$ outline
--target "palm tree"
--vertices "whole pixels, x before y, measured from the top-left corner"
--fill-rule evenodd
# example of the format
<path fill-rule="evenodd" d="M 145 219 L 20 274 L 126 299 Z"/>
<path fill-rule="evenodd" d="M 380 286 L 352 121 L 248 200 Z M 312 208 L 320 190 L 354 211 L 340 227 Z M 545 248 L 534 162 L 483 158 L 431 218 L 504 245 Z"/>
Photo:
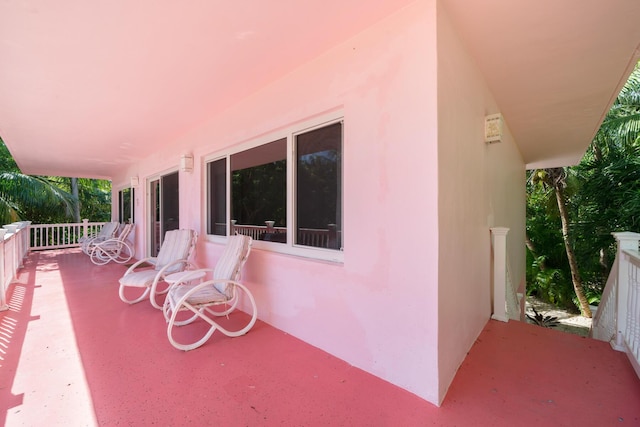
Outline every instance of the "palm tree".
<path fill-rule="evenodd" d="M 109 221 L 111 217 L 111 182 L 107 180 L 82 178 L 54 177 L 46 177 L 49 181 L 62 190 L 74 196 L 79 202 L 74 209 L 72 218 L 74 222 L 80 222 L 82 218 L 87 218 L 93 221 Z"/>
<path fill-rule="evenodd" d="M 585 291 L 591 292 L 593 297 L 604 286 L 615 251 L 613 239 L 610 233 L 614 231 L 632 230 L 640 228 L 640 67 L 636 66 L 627 82 L 614 102 L 581 163 L 576 167 L 536 170 L 531 172 L 527 195 L 533 202 L 546 204 L 555 198 L 556 209 L 546 214 L 544 208 L 536 211 L 546 218 L 548 225 L 558 215 L 564 250 L 567 258 L 563 263 L 568 264 L 578 305 L 585 316 L 589 311 Z M 544 239 L 546 231 L 539 229 L 540 221 L 536 221 L 537 228 L 528 222 L 527 231 L 534 233 L 529 236 L 536 244 L 535 248 L 545 253 L 535 254 L 536 260 L 545 259 L 551 254 L 555 254 L 556 247 L 541 246 L 541 242 L 550 243 L 549 239 Z"/>
<path fill-rule="evenodd" d="M 593 141 L 581 163 L 574 169 L 582 183 L 580 192 L 574 200 L 580 210 L 577 214 L 576 233 L 582 237 L 582 241 L 598 251 L 601 287 L 605 284 L 615 252 L 615 244 L 610 232 L 636 230 L 640 227 L 640 69 L 637 65 L 611 107 Z"/>
<path fill-rule="evenodd" d="M 593 142 L 595 155 L 597 159 L 602 157 L 603 151 L 609 149 L 612 143 L 616 146 L 631 149 L 637 153 L 638 140 L 640 136 L 640 62 L 639 62 L 622 89 L 605 118 Z"/>
<path fill-rule="evenodd" d="M 556 201 L 562 225 L 562 236 L 571 273 L 573 288 L 578 301 L 580 310 L 583 316 L 591 318 L 592 316 L 591 310 L 583 288 L 583 285 L 576 255 L 574 250 L 572 237 L 570 233 L 570 226 L 569 211 L 567 208 L 567 197 L 565 191 L 567 184 L 567 170 L 564 168 L 550 168 L 535 171 L 532 175 L 533 182 L 553 191 Z"/>
<path fill-rule="evenodd" d="M 37 222 L 51 222 L 46 219 L 57 218 L 70 218 L 74 208 L 78 203 L 77 199 L 57 186 L 45 177 L 22 174 L 11 156 L 2 139 L 0 139 L 0 224 L 7 224 L 22 219 L 27 219 Z"/>

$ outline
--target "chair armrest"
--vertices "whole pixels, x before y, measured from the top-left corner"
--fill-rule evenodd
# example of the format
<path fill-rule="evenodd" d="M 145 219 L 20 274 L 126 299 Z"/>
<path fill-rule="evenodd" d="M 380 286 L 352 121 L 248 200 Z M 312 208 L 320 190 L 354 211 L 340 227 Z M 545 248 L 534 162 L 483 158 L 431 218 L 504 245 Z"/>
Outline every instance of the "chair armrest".
<path fill-rule="evenodd" d="M 190 266 L 194 266 L 197 270 L 198 266 L 195 263 L 190 261 L 187 259 L 181 259 L 179 260 L 175 260 L 169 263 L 162 267 L 159 271 L 159 276 L 163 277 L 167 274 L 171 274 L 179 271 L 170 272 L 172 273 L 167 273 L 167 270 L 169 270 L 179 264 L 185 264 L 185 266 L 183 270 L 185 270 Z"/>
<path fill-rule="evenodd" d="M 124 276 L 133 272 L 136 268 L 144 263 L 148 263 L 154 265 L 155 265 L 156 257 L 148 257 L 139 260 L 129 267 L 129 269 L 125 272 Z"/>
<path fill-rule="evenodd" d="M 205 275 L 207 273 L 215 271 L 210 268 L 197 268 L 197 264 L 189 263 L 191 265 L 195 266 L 196 268 L 192 270 L 185 270 L 181 272 L 172 273 L 164 277 L 168 277 L 172 275 L 180 275 L 181 277 L 176 281 L 170 284 L 169 290 L 175 287 L 180 286 L 187 282 L 199 277 L 204 271 Z"/>

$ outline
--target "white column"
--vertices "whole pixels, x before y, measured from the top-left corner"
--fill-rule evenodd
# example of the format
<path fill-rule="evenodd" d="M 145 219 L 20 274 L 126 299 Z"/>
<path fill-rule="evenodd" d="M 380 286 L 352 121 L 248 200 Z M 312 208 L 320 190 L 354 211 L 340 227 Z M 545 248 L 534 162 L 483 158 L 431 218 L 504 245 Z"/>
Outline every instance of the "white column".
<path fill-rule="evenodd" d="M 494 227 L 490 229 L 493 242 L 493 310 L 492 319 L 501 321 L 508 322 L 509 318 L 506 305 L 506 292 L 507 280 L 506 257 L 506 238 L 509 228 L 499 227 Z"/>

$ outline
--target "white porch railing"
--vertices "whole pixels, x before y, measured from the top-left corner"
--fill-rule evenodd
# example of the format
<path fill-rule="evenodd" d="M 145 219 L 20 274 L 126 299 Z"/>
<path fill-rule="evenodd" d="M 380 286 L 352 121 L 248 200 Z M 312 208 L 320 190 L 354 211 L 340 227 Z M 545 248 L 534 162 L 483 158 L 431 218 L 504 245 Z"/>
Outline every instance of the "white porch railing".
<path fill-rule="evenodd" d="M 639 250 L 640 234 L 628 232 L 613 233 L 617 243 L 617 249 L 616 258 L 608 279 L 599 305 L 592 323 L 591 336 L 595 339 L 609 342 L 614 349 L 626 353 L 639 378 L 640 376 L 640 254 Z"/>
<path fill-rule="evenodd" d="M 263 240 L 265 234 L 283 234 L 286 238 L 286 234 L 287 230 L 286 227 L 274 227 L 274 223 L 271 221 L 267 221 L 265 226 L 237 224 L 235 220 L 231 220 L 231 235 L 236 233 L 246 235 L 252 237 L 253 240 Z"/>
<path fill-rule="evenodd" d="M 9 284 L 16 278 L 19 268 L 23 266 L 23 260 L 28 252 L 28 243 L 29 221 L 25 221 L 4 225 L 0 232 L 0 311 L 4 311 L 9 309 L 6 297 L 6 291 Z"/>
<path fill-rule="evenodd" d="M 83 236 L 87 236 L 97 234 L 106 222 L 90 222 L 86 219 L 79 223 L 51 224 L 32 224 L 30 236 L 30 250 L 37 250 L 56 249 L 63 248 L 80 247 L 79 239 Z"/>
<path fill-rule="evenodd" d="M 54 224 L 40 224 L 32 225 L 30 221 L 17 222 L 3 226 L 0 230 L 0 311 L 8 309 L 6 294 L 7 288 L 16 277 L 19 270 L 23 265 L 23 261 L 29 250 L 37 250 L 76 247 L 80 246 L 79 241 L 80 237 L 97 233 L 105 222 L 89 222 L 85 219 L 82 223 Z"/>
<path fill-rule="evenodd" d="M 340 234 L 335 224 L 329 224 L 327 229 L 299 228 L 296 243 L 302 245 L 323 248 L 329 248 L 336 249 Z M 264 240 L 282 242 L 286 242 L 287 231 L 287 227 L 274 227 L 274 221 L 265 221 L 266 225 L 264 226 L 237 224 L 235 220 L 231 220 L 231 234 L 237 233 L 251 236 L 255 240 Z"/>
<path fill-rule="evenodd" d="M 493 252 L 493 302 L 492 319 L 507 322 L 510 320 L 521 320 L 521 303 L 511 278 L 508 265 L 508 260 L 506 248 L 506 239 L 509 228 L 499 227 L 490 228 Z"/>

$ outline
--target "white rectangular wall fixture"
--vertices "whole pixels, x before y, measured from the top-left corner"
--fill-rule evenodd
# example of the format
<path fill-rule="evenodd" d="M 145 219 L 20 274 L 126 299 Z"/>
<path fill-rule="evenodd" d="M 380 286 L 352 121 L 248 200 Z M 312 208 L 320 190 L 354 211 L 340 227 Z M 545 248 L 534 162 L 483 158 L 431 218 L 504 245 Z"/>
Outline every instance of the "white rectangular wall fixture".
<path fill-rule="evenodd" d="M 182 155 L 180 161 L 180 170 L 184 172 L 188 172 L 189 173 L 193 171 L 194 163 L 193 155 L 189 154 L 185 154 L 187 155 Z"/>
<path fill-rule="evenodd" d="M 493 143 L 497 143 L 502 141 L 503 131 L 503 119 L 501 113 L 489 115 L 485 116 L 485 142 L 490 144 Z"/>

